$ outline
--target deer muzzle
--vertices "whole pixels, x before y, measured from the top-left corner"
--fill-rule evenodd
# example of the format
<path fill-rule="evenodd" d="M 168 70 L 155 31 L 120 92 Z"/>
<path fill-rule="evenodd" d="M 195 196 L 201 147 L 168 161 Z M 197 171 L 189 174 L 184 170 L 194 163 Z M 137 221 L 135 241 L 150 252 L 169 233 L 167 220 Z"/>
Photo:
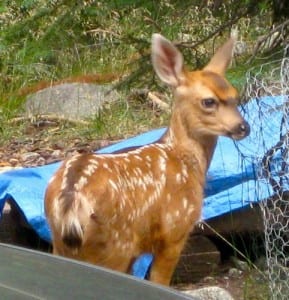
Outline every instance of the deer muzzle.
<path fill-rule="evenodd" d="M 243 121 L 242 123 L 237 124 L 229 134 L 230 137 L 235 140 L 240 140 L 244 138 L 249 135 L 250 131 L 250 126 L 247 121 Z"/>

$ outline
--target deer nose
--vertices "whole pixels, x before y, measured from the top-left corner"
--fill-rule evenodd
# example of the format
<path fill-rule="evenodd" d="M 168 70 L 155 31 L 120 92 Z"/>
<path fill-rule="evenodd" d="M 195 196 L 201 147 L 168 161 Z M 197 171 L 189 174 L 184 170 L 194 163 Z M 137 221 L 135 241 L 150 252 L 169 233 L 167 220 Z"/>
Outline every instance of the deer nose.
<path fill-rule="evenodd" d="M 249 135 L 250 131 L 250 124 L 249 126 L 248 122 L 244 121 L 243 123 L 239 125 L 239 129 L 240 135 L 241 133 L 244 137 L 248 135 Z"/>
<path fill-rule="evenodd" d="M 243 122 L 236 125 L 233 129 L 230 135 L 233 139 L 238 140 L 245 138 L 250 132 L 250 128 L 249 124 L 245 121 L 243 121 Z"/>

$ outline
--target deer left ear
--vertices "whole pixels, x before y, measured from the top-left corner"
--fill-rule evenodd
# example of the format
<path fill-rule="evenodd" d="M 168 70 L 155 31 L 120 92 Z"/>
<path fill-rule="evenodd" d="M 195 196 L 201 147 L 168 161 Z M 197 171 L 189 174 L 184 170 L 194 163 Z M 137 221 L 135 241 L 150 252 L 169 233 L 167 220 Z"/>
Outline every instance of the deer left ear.
<path fill-rule="evenodd" d="M 211 59 L 209 63 L 205 66 L 203 70 L 205 70 L 217 73 L 221 75 L 225 75 L 225 73 L 232 59 L 234 51 L 235 39 L 236 38 L 232 37 L 221 47 L 220 47 Z"/>

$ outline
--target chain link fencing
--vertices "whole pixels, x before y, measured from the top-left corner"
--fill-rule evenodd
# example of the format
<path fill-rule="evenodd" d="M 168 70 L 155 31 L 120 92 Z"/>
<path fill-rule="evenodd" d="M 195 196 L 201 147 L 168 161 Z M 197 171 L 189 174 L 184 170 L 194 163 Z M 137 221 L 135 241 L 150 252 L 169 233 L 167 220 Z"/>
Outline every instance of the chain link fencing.
<path fill-rule="evenodd" d="M 288 299 L 289 291 L 289 176 L 289 46 L 285 47 L 283 58 L 278 60 L 271 60 L 270 63 L 263 64 L 257 68 L 252 68 L 247 74 L 247 82 L 245 94 L 245 98 L 257 103 L 258 111 L 251 127 L 255 128 L 249 138 L 254 139 L 255 145 L 254 154 L 252 152 L 253 162 L 256 166 L 256 197 L 262 200 L 260 204 L 264 222 L 264 230 L 267 265 L 267 272 L 271 299 L 277 300 Z M 270 98 L 265 105 L 263 99 Z M 272 195 L 268 198 L 268 194 Z"/>

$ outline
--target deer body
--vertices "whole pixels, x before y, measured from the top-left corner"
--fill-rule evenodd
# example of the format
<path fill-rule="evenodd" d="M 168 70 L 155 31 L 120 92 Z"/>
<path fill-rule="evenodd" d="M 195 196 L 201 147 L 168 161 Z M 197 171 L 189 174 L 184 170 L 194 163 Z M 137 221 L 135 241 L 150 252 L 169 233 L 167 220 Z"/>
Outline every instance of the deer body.
<path fill-rule="evenodd" d="M 183 247 L 191 230 L 200 217 L 206 173 L 212 157 L 218 136 L 223 135 L 236 139 L 241 139 L 249 133 L 249 127 L 237 111 L 237 92 L 225 79 L 223 75 L 231 58 L 233 41 L 229 40 L 215 55 L 206 67 L 202 71 L 188 72 L 183 69 L 183 60 L 181 54 L 170 42 L 159 35 L 153 35 L 152 59 L 156 72 L 162 80 L 173 88 L 175 101 L 169 128 L 163 137 L 156 143 L 123 153 L 103 155 L 93 154 L 77 155 L 65 161 L 50 181 L 46 192 L 45 201 L 46 214 L 52 231 L 53 253 L 89 262 L 123 272 L 129 272 L 135 259 L 144 252 L 150 252 L 155 256 L 150 273 L 150 280 L 164 284 L 169 284 Z"/>

